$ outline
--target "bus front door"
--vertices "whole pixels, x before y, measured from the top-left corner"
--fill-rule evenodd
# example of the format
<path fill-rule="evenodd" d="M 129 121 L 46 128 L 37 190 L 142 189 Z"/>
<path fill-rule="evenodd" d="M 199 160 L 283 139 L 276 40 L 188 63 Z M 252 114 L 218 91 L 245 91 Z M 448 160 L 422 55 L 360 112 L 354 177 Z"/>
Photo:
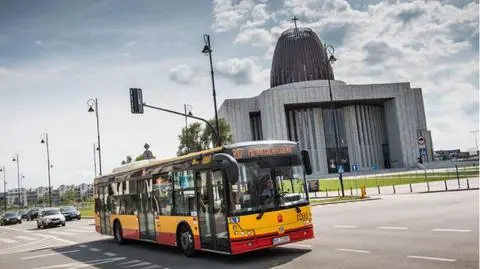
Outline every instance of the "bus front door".
<path fill-rule="evenodd" d="M 147 179 L 143 180 L 137 180 L 138 202 L 137 206 L 138 212 L 139 227 L 140 235 L 140 239 L 149 240 L 155 241 L 156 237 L 155 224 L 154 215 L 152 207 L 153 196 L 152 187 L 152 179 Z"/>
<path fill-rule="evenodd" d="M 200 233 L 200 242 L 203 249 L 225 252 L 230 252 L 230 246 L 226 220 L 226 205 L 223 174 L 221 170 L 210 170 L 197 173 L 198 213 Z"/>

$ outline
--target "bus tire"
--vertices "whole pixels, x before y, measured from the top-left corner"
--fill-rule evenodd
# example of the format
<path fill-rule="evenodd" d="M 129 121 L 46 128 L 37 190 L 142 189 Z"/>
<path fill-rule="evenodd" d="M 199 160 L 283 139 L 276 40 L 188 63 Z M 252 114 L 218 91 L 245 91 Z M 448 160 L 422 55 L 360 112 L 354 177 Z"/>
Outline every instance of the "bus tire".
<path fill-rule="evenodd" d="M 124 237 L 123 236 L 123 230 L 121 224 L 118 220 L 115 220 L 114 225 L 114 237 L 116 242 L 121 245 L 125 243 L 126 241 Z"/>
<path fill-rule="evenodd" d="M 196 253 L 193 234 L 188 224 L 182 223 L 184 224 L 181 224 L 177 232 L 177 244 L 185 255 L 189 257 L 192 257 L 196 255 Z"/>

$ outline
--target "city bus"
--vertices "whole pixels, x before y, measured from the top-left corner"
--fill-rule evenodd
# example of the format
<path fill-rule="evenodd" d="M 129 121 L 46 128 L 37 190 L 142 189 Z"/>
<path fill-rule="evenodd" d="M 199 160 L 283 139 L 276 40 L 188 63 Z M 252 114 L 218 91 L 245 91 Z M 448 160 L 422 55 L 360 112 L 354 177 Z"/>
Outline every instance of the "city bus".
<path fill-rule="evenodd" d="M 255 141 L 232 144 L 165 160 L 145 160 L 115 168 L 113 172 L 94 179 L 95 215 L 96 232 L 113 236 L 117 243 L 122 244 L 130 240 L 138 240 L 179 247 L 188 257 L 202 251 L 233 255 L 314 238 L 311 209 L 306 183 L 306 175 L 311 173 L 311 166 L 308 151 L 301 149 L 299 144 L 291 141 Z"/>

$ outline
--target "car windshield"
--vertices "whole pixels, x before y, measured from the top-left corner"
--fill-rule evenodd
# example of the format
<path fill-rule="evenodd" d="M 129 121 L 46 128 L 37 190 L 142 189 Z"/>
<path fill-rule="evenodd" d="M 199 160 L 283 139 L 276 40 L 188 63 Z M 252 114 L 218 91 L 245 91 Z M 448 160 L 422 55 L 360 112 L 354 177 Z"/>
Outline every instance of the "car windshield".
<path fill-rule="evenodd" d="M 18 212 L 21 214 L 25 214 L 26 212 L 27 211 L 22 211 L 24 210 Z"/>
<path fill-rule="evenodd" d="M 63 212 L 75 211 L 75 208 L 72 206 L 67 206 L 69 207 L 64 207 L 60 208 L 60 211 Z"/>
<path fill-rule="evenodd" d="M 14 213 L 7 213 L 6 212 L 5 217 L 14 217 L 18 215 L 15 211 Z"/>
<path fill-rule="evenodd" d="M 305 204 L 308 202 L 306 197 L 303 168 L 300 157 L 296 155 L 291 156 L 271 157 L 261 157 L 253 159 L 239 161 L 239 181 L 231 183 L 232 203 L 232 214 L 234 215 L 249 212 L 256 212 Z"/>
<path fill-rule="evenodd" d="M 60 214 L 60 211 L 57 209 L 50 209 L 52 210 L 47 210 L 43 211 L 43 215 L 48 216 L 52 215 L 56 215 Z"/>

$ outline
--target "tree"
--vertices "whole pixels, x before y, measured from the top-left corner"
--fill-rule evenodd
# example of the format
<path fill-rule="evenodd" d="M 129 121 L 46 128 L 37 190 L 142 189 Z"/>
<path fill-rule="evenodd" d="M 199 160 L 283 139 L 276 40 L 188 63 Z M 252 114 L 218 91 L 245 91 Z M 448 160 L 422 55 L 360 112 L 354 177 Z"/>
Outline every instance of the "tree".
<path fill-rule="evenodd" d="M 184 155 L 193 152 L 204 150 L 216 145 L 216 141 L 217 141 L 212 129 L 207 125 L 203 125 L 200 123 L 197 122 L 190 124 L 187 128 L 183 127 L 180 135 L 178 135 L 179 141 L 179 145 L 177 153 L 178 156 Z M 219 119 L 220 133 L 221 139 L 223 144 L 228 144 L 233 143 L 233 137 L 231 134 L 231 129 L 227 122 L 223 118 Z M 215 129 L 215 121 L 216 120 L 212 119 L 208 121 Z"/>
<path fill-rule="evenodd" d="M 126 160 L 122 160 L 121 164 L 123 165 L 128 164 L 132 162 L 132 158 L 131 155 L 127 155 L 126 158 Z"/>
<path fill-rule="evenodd" d="M 231 133 L 231 128 L 229 124 L 227 123 L 225 119 L 221 118 L 219 118 L 219 125 L 220 139 L 221 137 L 222 144 L 229 144 L 233 143 L 233 137 Z M 203 129 L 201 141 L 202 141 L 203 149 L 207 149 L 211 146 L 216 146 L 217 140 L 217 139 L 213 133 L 213 129 L 206 125 L 204 129 Z M 215 129 L 216 127 L 216 123 L 215 119 L 212 119 L 208 121 Z"/>
<path fill-rule="evenodd" d="M 178 148 L 177 155 L 179 156 L 187 154 L 191 152 L 199 151 L 203 149 L 201 137 L 202 137 L 202 127 L 201 123 L 195 122 L 196 123 L 189 124 L 187 128 L 186 127 L 182 128 L 181 134 L 178 136 L 180 144 Z"/>

